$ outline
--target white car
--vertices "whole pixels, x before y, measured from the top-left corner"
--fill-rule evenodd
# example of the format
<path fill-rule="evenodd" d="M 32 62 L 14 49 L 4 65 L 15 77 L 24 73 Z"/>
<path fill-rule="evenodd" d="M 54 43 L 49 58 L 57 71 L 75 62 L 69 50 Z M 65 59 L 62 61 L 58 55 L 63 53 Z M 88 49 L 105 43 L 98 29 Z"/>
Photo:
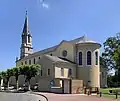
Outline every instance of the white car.
<path fill-rule="evenodd" d="M 4 87 L 1 87 L 1 90 L 4 90 Z"/>
<path fill-rule="evenodd" d="M 10 90 L 14 89 L 14 87 L 12 86 L 7 88 Z"/>

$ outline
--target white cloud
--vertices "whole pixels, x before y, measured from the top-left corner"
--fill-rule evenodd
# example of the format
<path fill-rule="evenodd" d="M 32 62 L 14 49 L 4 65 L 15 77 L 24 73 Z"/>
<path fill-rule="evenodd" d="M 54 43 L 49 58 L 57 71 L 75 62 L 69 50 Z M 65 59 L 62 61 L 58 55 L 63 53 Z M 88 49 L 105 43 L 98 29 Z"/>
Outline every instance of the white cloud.
<path fill-rule="evenodd" d="M 44 0 L 40 0 L 40 2 L 43 8 L 44 8 L 48 9 L 49 7 L 49 5 L 45 3 L 44 4 Z"/>
<path fill-rule="evenodd" d="M 49 6 L 50 5 L 43 3 L 42 3 L 42 7 L 45 8 L 47 8 L 48 10 Z"/>

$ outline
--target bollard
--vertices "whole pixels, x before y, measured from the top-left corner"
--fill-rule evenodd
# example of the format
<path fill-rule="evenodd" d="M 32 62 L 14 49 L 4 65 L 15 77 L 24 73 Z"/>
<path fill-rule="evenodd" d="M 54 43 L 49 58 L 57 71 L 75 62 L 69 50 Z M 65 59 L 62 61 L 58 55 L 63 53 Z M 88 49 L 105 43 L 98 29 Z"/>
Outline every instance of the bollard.
<path fill-rule="evenodd" d="M 84 88 L 84 94 L 86 94 L 86 88 Z"/>
<path fill-rule="evenodd" d="M 100 97 L 102 97 L 102 92 L 100 92 Z"/>
<path fill-rule="evenodd" d="M 118 98 L 118 94 L 116 90 L 116 100 Z"/>
<path fill-rule="evenodd" d="M 90 91 L 88 91 L 88 97 L 90 95 Z"/>

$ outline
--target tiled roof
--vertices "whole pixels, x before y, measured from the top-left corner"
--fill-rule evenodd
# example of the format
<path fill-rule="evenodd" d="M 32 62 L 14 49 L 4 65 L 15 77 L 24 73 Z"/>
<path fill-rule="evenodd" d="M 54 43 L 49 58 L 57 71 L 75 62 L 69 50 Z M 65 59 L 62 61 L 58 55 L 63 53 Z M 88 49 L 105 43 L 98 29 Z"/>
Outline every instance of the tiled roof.
<path fill-rule="evenodd" d="M 74 39 L 75 40 L 68 41 L 73 44 L 86 43 L 96 43 L 96 42 L 89 39 L 85 36 L 82 36 L 82 37 Z"/>
<path fill-rule="evenodd" d="M 49 59 L 55 62 L 64 62 L 68 63 L 69 62 L 62 59 L 58 58 L 60 57 L 48 55 L 46 54 L 45 56 Z"/>
<path fill-rule="evenodd" d="M 76 64 L 76 63 L 70 60 L 65 58 L 59 57 L 61 59 L 70 63 L 75 64 Z"/>
<path fill-rule="evenodd" d="M 94 41 L 90 40 L 85 36 L 80 37 L 69 41 L 67 41 L 63 40 L 61 43 L 55 46 L 48 48 L 46 48 L 46 49 L 35 52 L 34 53 L 29 55 L 30 56 L 27 56 L 24 58 L 23 59 L 31 58 L 37 56 L 38 56 L 42 54 L 48 54 L 46 53 L 51 52 L 55 50 L 63 41 L 66 42 L 73 44 L 86 43 L 97 43 Z"/>

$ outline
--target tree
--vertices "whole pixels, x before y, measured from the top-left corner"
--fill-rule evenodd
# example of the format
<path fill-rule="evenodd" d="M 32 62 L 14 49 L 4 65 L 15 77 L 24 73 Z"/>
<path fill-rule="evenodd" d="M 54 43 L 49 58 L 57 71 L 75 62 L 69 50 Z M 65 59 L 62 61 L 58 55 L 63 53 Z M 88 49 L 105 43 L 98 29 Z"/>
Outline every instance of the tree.
<path fill-rule="evenodd" d="M 100 58 L 100 66 L 101 68 L 105 68 L 108 69 L 107 66 L 107 64 L 105 60 L 101 55 Z"/>
<path fill-rule="evenodd" d="M 24 65 L 19 67 L 15 67 L 10 69 L 7 69 L 7 71 L 4 71 L 0 72 L 0 81 L 2 78 L 4 82 L 4 86 L 6 86 L 7 87 L 9 79 L 11 76 L 15 76 L 16 78 L 16 82 L 18 80 L 18 76 L 21 75 L 25 75 L 26 77 L 26 81 L 30 83 L 31 76 L 32 77 L 34 77 L 39 74 L 39 73 L 41 69 L 40 65 L 36 64 L 38 65 Z"/>
<path fill-rule="evenodd" d="M 115 69 L 115 70 L 119 68 L 120 64 L 119 62 L 120 60 L 120 33 L 116 33 L 118 34 L 114 37 L 109 37 L 104 43 L 104 52 L 102 54 L 103 59 L 105 60 L 106 64 L 109 69 Z"/>
<path fill-rule="evenodd" d="M 6 88 L 8 84 L 7 78 L 8 80 L 7 72 L 6 71 L 2 71 L 1 74 L 2 76 L 1 77 L 3 80 L 3 84 Z"/>
<path fill-rule="evenodd" d="M 30 77 L 35 77 L 37 75 L 38 71 L 40 68 L 40 66 L 38 65 L 32 65 L 28 66 L 24 66 L 23 71 L 25 71 L 26 78 L 28 81 L 32 78 Z"/>
<path fill-rule="evenodd" d="M 102 62 L 101 65 L 104 65 L 105 63 L 106 67 L 108 67 L 108 70 L 110 70 L 114 69 L 115 71 L 115 75 L 108 75 L 107 82 L 108 82 L 108 86 L 112 87 L 116 87 L 119 86 L 120 78 L 119 79 L 120 75 L 120 33 L 117 33 L 116 36 L 111 37 L 107 38 L 107 39 L 104 43 L 104 52 L 102 54 L 102 60 L 105 60 L 100 62 Z"/>
<path fill-rule="evenodd" d="M 16 82 L 18 79 L 19 74 L 20 75 L 19 71 L 19 67 L 14 67 L 13 70 L 13 76 L 17 77 L 16 78 Z"/>
<path fill-rule="evenodd" d="M 6 74 L 7 72 L 7 79 L 8 81 L 10 77 L 14 75 L 13 69 L 11 68 L 12 69 L 7 69 Z"/>
<path fill-rule="evenodd" d="M 117 69 L 119 69 L 120 67 L 120 46 L 115 50 L 114 54 L 113 58 L 114 58 Z"/>
<path fill-rule="evenodd" d="M 26 81 L 29 82 L 29 89 L 30 87 L 30 81 L 31 77 L 35 77 L 37 75 L 41 68 L 40 69 L 40 65 L 26 65 L 19 67 L 20 74 L 22 74 L 26 76 Z"/>

